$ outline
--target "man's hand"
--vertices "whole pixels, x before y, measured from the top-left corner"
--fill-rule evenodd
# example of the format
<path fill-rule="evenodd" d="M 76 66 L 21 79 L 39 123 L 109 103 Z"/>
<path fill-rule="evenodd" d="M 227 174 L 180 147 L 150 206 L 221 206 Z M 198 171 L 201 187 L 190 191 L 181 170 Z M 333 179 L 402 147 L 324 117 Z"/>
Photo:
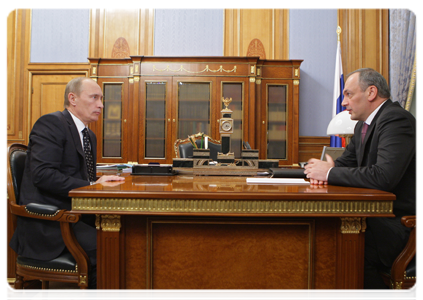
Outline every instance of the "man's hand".
<path fill-rule="evenodd" d="M 305 171 L 306 177 L 310 179 L 310 184 L 318 185 L 322 185 L 327 184 L 327 176 L 328 172 L 331 168 L 335 166 L 335 164 L 331 156 L 327 154 L 326 155 L 326 160 L 328 161 L 323 161 L 314 158 L 310 159 L 305 167 Z"/>
<path fill-rule="evenodd" d="M 125 177 L 123 177 L 115 175 L 103 175 L 95 182 L 97 183 L 101 183 L 113 181 L 124 181 L 125 179 Z"/>

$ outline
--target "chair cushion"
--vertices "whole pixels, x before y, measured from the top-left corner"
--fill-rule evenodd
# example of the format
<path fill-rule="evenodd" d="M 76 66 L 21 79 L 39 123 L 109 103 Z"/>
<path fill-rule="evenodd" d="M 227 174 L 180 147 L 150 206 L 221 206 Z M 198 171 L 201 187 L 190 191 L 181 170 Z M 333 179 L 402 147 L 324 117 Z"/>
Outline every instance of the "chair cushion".
<path fill-rule="evenodd" d="M 59 209 L 57 206 L 42 204 L 34 203 L 30 203 L 26 205 L 26 210 L 33 213 L 43 215 L 55 215 L 56 213 Z"/>
<path fill-rule="evenodd" d="M 60 254 L 60 256 L 52 260 L 48 261 L 39 260 L 28 258 L 21 256 L 17 256 L 17 262 L 19 265 L 42 269 L 58 270 L 75 271 L 76 269 L 76 262 L 72 255 L 68 252 Z"/>
<path fill-rule="evenodd" d="M 413 256 L 415 257 L 411 260 L 406 269 L 406 276 L 409 277 L 415 277 L 416 275 L 416 256 Z"/>

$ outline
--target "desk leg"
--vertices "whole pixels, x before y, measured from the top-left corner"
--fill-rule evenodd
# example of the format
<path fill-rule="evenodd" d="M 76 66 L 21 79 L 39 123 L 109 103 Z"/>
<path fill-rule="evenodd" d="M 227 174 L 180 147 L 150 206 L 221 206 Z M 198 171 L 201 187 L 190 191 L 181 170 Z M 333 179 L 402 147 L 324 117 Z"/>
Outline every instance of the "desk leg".
<path fill-rule="evenodd" d="M 337 277 L 336 286 L 340 289 L 363 289 L 364 267 L 364 240 L 366 224 L 365 222 L 365 218 L 341 218 L 341 229 L 338 236 L 337 253 Z"/>
<path fill-rule="evenodd" d="M 121 225 L 120 216 L 116 215 L 97 215 L 97 230 L 98 228 L 97 237 L 97 289 L 119 289 L 120 287 L 119 281 L 120 275 L 120 229 Z"/>

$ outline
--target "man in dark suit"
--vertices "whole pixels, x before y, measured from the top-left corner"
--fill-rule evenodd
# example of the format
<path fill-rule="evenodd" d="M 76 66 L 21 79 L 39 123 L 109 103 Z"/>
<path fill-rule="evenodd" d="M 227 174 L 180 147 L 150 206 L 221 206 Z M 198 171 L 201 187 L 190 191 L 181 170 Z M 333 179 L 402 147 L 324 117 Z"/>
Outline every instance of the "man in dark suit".
<path fill-rule="evenodd" d="M 99 119 L 103 106 L 102 101 L 103 96 L 100 86 L 90 78 L 80 77 L 72 80 L 68 83 L 65 92 L 65 111 L 59 111 L 40 117 L 34 125 L 30 135 L 25 166 L 20 193 L 19 204 L 37 203 L 57 206 L 57 208 L 71 210 L 71 200 L 68 194 L 70 190 L 87 185 L 109 181 L 123 181 L 124 177 L 114 176 L 102 176 L 97 181 L 95 176 L 96 154 L 96 136 L 86 125 Z M 11 247 L 20 255 L 30 258 L 41 260 L 50 260 L 59 256 L 63 251 L 67 251 L 61 235 L 59 223 L 18 217 L 17 228 L 11 241 Z M 92 272 L 89 276 L 89 288 L 95 288 L 96 282 L 96 231 L 92 218 L 85 216 L 82 220 L 75 224 L 74 231 L 77 239 L 90 258 Z M 82 131 L 86 128 L 88 132 L 88 152 L 91 158 L 84 153 L 83 135 Z M 91 160 L 91 173 L 89 165 L 87 168 L 87 160 Z"/>
<path fill-rule="evenodd" d="M 399 222 L 403 215 L 416 215 L 416 187 L 415 154 L 416 146 L 415 137 L 416 129 L 414 116 L 400 106 L 398 102 L 391 102 L 389 88 L 384 77 L 373 69 L 360 69 L 350 74 L 345 84 L 343 105 L 350 113 L 352 120 L 358 120 L 351 142 L 347 146 L 342 156 L 334 161 L 327 155 L 327 161 L 321 161 L 317 159 L 310 159 L 305 168 L 305 173 L 310 180 L 310 184 L 327 184 L 377 189 L 394 193 L 396 197 L 393 208 L 394 218 L 367 218 L 367 226 L 365 240 L 365 261 L 364 288 L 387 288 L 378 272 L 389 269 L 394 260 L 404 247 L 408 238 L 409 230 Z M 362 131 L 366 126 L 368 130 Z"/>

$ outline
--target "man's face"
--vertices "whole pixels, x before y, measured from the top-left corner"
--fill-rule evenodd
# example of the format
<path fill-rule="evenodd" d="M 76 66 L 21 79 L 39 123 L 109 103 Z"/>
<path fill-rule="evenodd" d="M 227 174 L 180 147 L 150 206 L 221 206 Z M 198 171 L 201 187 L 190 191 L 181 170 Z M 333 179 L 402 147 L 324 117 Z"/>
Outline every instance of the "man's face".
<path fill-rule="evenodd" d="M 101 89 L 97 83 L 92 80 L 83 80 L 80 96 L 70 92 L 70 97 L 72 97 L 71 104 L 73 108 L 72 112 L 86 125 L 92 122 L 97 121 L 101 113 L 103 106 L 102 100 L 103 96 Z"/>
<path fill-rule="evenodd" d="M 346 110 L 349 111 L 352 120 L 358 120 L 365 121 L 370 114 L 369 109 L 368 93 L 369 87 L 364 91 L 361 90 L 358 79 L 359 77 L 359 73 L 354 73 L 347 79 L 343 93 L 344 95 L 344 99 L 342 102 L 342 106 L 346 107 Z"/>

